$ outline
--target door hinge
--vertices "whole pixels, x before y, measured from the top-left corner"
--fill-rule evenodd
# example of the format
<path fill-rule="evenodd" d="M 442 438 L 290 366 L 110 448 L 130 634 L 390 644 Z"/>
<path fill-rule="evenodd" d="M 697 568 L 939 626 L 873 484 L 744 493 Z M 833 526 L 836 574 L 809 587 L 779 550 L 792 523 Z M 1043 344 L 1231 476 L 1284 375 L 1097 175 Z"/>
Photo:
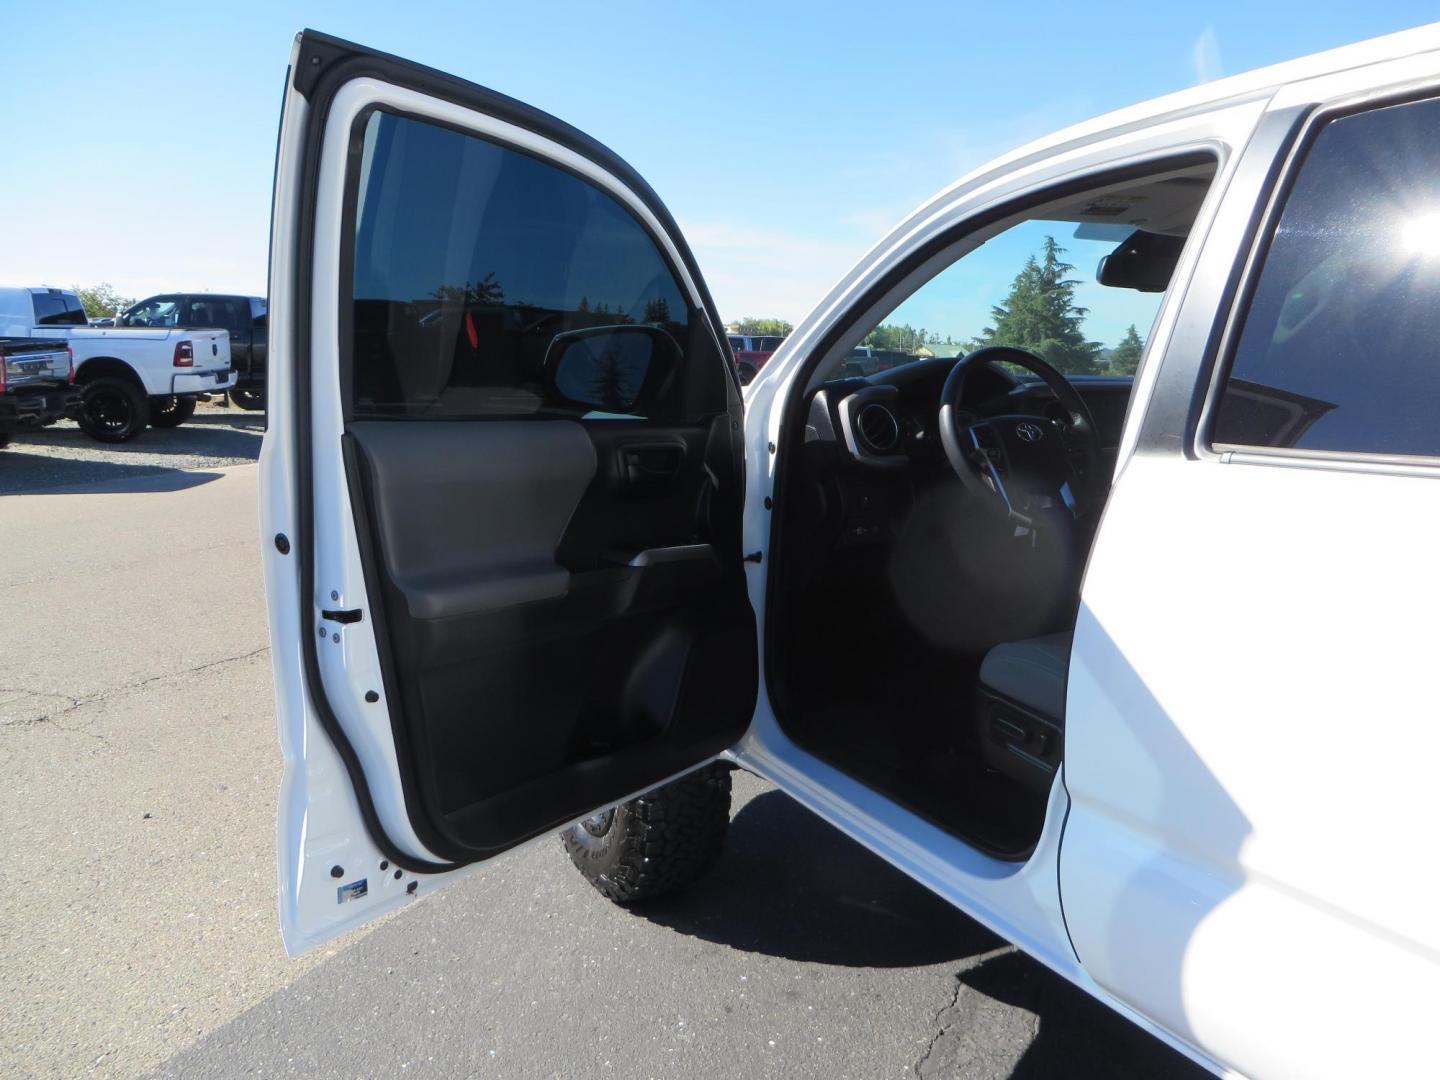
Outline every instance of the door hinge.
<path fill-rule="evenodd" d="M 345 609 L 343 610 L 321 610 L 322 619 L 343 624 L 355 623 L 362 620 L 362 609 Z"/>
<path fill-rule="evenodd" d="M 762 560 L 762 551 L 757 551 L 743 556 L 742 562 L 759 564 Z"/>

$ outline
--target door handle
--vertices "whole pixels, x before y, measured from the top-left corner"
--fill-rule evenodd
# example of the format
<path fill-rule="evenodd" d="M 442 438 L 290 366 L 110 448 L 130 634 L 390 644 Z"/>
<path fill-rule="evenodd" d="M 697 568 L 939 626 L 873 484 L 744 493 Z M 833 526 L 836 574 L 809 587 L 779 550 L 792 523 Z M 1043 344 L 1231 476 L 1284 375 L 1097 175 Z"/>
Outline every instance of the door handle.
<path fill-rule="evenodd" d="M 686 450 L 683 444 L 671 443 L 622 446 L 618 451 L 620 481 L 627 487 L 644 487 L 672 483 L 680 474 L 685 463 Z"/>

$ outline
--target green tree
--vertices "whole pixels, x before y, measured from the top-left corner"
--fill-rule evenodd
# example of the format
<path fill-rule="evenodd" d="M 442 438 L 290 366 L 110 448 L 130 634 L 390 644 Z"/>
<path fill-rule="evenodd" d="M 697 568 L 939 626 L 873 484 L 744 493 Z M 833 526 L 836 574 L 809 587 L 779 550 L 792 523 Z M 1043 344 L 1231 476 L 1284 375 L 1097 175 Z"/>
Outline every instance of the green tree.
<path fill-rule="evenodd" d="M 72 287 L 82 304 L 87 318 L 101 318 L 115 315 L 117 311 L 127 308 L 135 303 L 134 298 L 120 296 L 107 281 L 94 286 L 83 288 L 77 285 Z"/>
<path fill-rule="evenodd" d="M 874 328 L 862 341 L 861 345 L 879 349 L 900 351 L 914 354 L 930 338 L 926 330 L 907 325 L 882 324 Z"/>
<path fill-rule="evenodd" d="M 775 318 L 761 318 L 747 317 L 738 321 L 733 332 L 749 336 L 788 336 L 793 329 L 792 324 L 786 320 Z"/>
<path fill-rule="evenodd" d="M 1052 237 L 1046 236 L 1040 259 L 1031 256 L 1013 282 L 1009 293 L 1001 304 L 992 308 L 993 325 L 982 330 L 980 345 L 1003 344 L 1025 349 L 1038 355 L 1062 372 L 1083 374 L 1096 372 L 1101 345 L 1085 338 L 1081 327 L 1089 310 L 1074 304 L 1074 290 L 1078 282 L 1065 276 L 1074 267 L 1061 259 L 1065 252 Z"/>
<path fill-rule="evenodd" d="M 1110 352 L 1108 360 L 1108 369 L 1111 374 L 1132 375 L 1137 371 L 1144 347 L 1144 341 L 1138 334 L 1136 327 L 1132 323 L 1117 346 Z"/>

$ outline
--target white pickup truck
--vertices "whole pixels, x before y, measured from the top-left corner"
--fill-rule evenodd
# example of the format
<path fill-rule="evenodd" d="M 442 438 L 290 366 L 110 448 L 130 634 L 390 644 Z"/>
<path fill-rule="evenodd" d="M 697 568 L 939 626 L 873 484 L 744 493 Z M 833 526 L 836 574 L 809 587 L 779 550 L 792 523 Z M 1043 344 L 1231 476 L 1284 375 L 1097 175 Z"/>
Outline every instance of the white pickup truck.
<path fill-rule="evenodd" d="M 453 881 L 471 866 L 556 829 L 583 875 L 610 900 L 640 904 L 693 881 L 724 852 L 731 764 L 749 770 L 1107 1006 L 1219 1075 L 1257 1080 L 1435 1076 L 1440 974 L 1437 849 L 1440 455 L 1440 24 L 1205 84 L 1069 128 L 987 163 L 917 208 L 820 299 L 741 393 L 725 331 L 680 229 L 642 177 L 590 137 L 507 96 L 308 30 L 294 44 L 279 136 L 271 258 L 266 432 L 259 465 L 264 567 L 284 773 L 277 843 L 281 928 L 291 951 L 307 949 Z M 851 350 L 878 328 L 943 311 L 956 339 L 985 338 L 964 357 L 928 356 L 854 376 Z M 619 921 L 590 911 L 566 928 L 587 952 L 643 972 L 648 960 Z M 1077 289 L 1041 337 L 1007 299 L 1043 265 Z M 1100 375 L 1098 337 L 1148 327 L 1137 374 Z M 514 861 L 470 898 L 499 905 L 540 863 Z M 438 966 L 471 928 L 443 917 L 427 951 Z M 801 836 L 773 836 L 799 866 L 820 864 Z M 751 882 L 758 909 L 789 919 L 764 879 Z M 894 1012 L 874 1002 L 843 1019 L 881 1026 Z M 710 1059 L 681 1049 L 667 1073 L 693 1074 Z M 675 1010 L 706 1008 L 701 990 L 679 990 Z M 624 1073 L 634 1062 L 618 1039 L 603 1052 Z M 1100 1071 L 1078 1051 L 1055 1074 Z M 644 1007 L 621 993 L 590 1016 Z M 731 854 L 731 883 L 759 864 Z"/>
<path fill-rule="evenodd" d="M 229 336 L 225 330 L 162 328 L 90 328 L 80 300 L 72 290 L 40 287 L 0 287 L 0 336 L 51 337 L 65 340 L 73 351 L 76 383 L 82 387 L 83 398 L 74 418 L 89 435 L 104 442 L 123 442 L 139 434 L 148 426 L 177 427 L 193 414 L 199 394 L 225 391 L 233 385 Z"/>

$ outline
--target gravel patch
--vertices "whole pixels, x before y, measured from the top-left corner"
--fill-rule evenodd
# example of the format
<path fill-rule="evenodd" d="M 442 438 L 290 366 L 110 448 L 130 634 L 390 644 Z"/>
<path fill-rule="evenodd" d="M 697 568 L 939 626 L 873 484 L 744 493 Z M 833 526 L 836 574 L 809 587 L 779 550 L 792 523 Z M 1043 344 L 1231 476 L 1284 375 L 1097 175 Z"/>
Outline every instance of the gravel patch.
<path fill-rule="evenodd" d="M 253 462 L 258 458 L 266 414 L 202 402 L 194 417 L 176 429 L 151 428 L 128 442 L 116 445 L 103 444 L 84 434 L 74 422 L 64 421 L 45 429 L 17 434 L 8 448 L 0 451 L 0 496 L 25 492 L 62 492 L 119 479 L 164 481 L 178 471 L 201 473 L 218 468 Z"/>

